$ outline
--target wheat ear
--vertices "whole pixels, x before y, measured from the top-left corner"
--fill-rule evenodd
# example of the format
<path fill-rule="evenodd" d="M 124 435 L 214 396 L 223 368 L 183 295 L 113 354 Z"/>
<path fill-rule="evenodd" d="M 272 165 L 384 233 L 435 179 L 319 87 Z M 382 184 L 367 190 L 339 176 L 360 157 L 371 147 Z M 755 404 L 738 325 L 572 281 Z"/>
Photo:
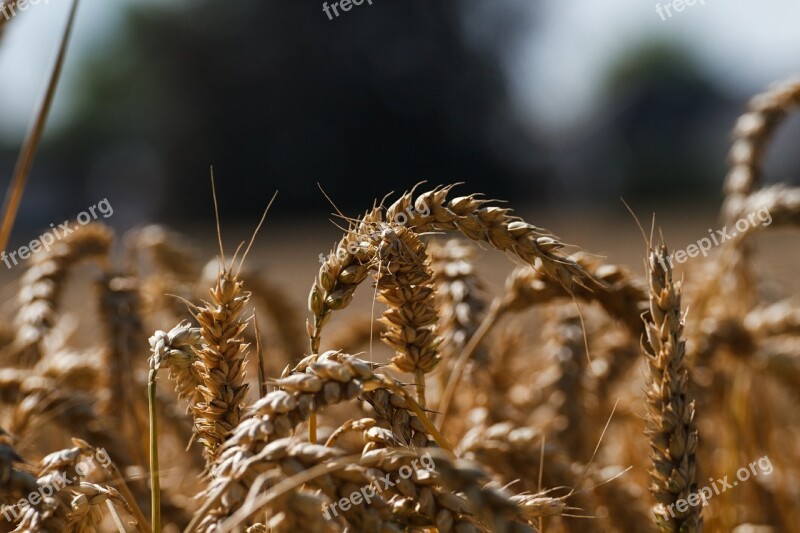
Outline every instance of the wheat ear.
<path fill-rule="evenodd" d="M 643 347 L 650 369 L 645 390 L 647 403 L 646 430 L 650 440 L 652 463 L 650 474 L 652 483 L 650 489 L 657 502 L 654 512 L 656 523 L 662 531 L 677 532 L 702 532 L 701 506 L 690 506 L 685 511 L 675 510 L 676 503 L 696 492 L 696 455 L 698 443 L 694 402 L 688 394 L 688 371 L 685 353 L 685 342 L 682 337 L 684 324 L 681 312 L 681 283 L 674 281 L 666 247 L 662 246 L 651 251 L 648 258 L 650 309 L 645 319 L 646 337 Z"/>
<path fill-rule="evenodd" d="M 356 288 L 367 276 L 373 257 L 369 251 L 375 240 L 386 228 L 406 227 L 418 234 L 437 231 L 456 231 L 473 240 L 487 243 L 499 250 L 511 253 L 526 262 L 539 268 L 562 285 L 569 292 L 586 282 L 590 277 L 581 266 L 564 255 L 561 250 L 567 246 L 547 230 L 534 226 L 511 214 L 511 210 L 488 205 L 492 202 L 477 195 L 447 199 L 454 185 L 437 188 L 414 198 L 414 191 L 407 192 L 387 208 L 376 207 L 353 223 L 323 264 L 309 296 L 309 307 L 313 316 L 308 326 L 312 354 L 318 352 L 321 332 L 332 311 L 348 306 Z"/>
<path fill-rule="evenodd" d="M 440 341 L 436 335 L 437 314 L 434 299 L 434 292 L 426 247 L 415 233 L 399 226 L 395 231 L 386 231 L 380 246 L 381 265 L 378 274 L 379 300 L 388 306 L 380 321 L 387 327 L 381 338 L 397 352 L 391 363 L 400 370 L 414 375 L 419 404 L 425 406 L 425 375 L 433 370 L 439 362 L 438 346 Z"/>
<path fill-rule="evenodd" d="M 511 210 L 490 205 L 492 201 L 475 194 L 447 200 L 453 185 L 437 188 L 413 198 L 413 191 L 407 192 L 386 209 L 386 219 L 392 221 L 397 220 L 405 213 L 409 213 L 407 227 L 420 234 L 435 231 L 456 231 L 473 240 L 487 243 L 498 250 L 511 253 L 527 263 L 538 267 L 570 291 L 587 280 L 588 276 L 582 267 L 564 255 L 561 251 L 567 245 L 546 229 L 536 227 L 511 214 Z"/>
<path fill-rule="evenodd" d="M 748 111 L 739 118 L 734 129 L 735 140 L 730 151 L 731 168 L 725 180 L 724 190 L 726 197 L 723 207 L 723 218 L 729 223 L 734 223 L 742 211 L 742 204 L 745 199 L 756 191 L 761 177 L 761 166 L 768 146 L 776 130 L 792 110 L 800 104 L 800 78 L 794 78 L 776 84 L 764 92 L 752 98 L 748 105 Z"/>
<path fill-rule="evenodd" d="M 321 265 L 317 278 L 309 294 L 308 305 L 313 317 L 307 324 L 311 353 L 319 353 L 322 329 L 330 318 L 332 312 L 346 307 L 351 302 L 357 286 L 366 279 L 372 266 L 374 247 L 372 243 L 364 240 L 365 236 L 371 234 L 380 220 L 381 212 L 376 208 L 369 212 L 360 220 L 352 224 L 345 234 Z"/>
<path fill-rule="evenodd" d="M 17 332 L 11 351 L 16 362 L 25 366 L 33 366 L 42 356 L 42 341 L 55 325 L 57 318 L 57 305 L 67 277 L 71 269 L 80 262 L 96 258 L 106 260 L 112 240 L 112 234 L 106 226 L 98 223 L 91 223 L 72 232 L 56 243 L 50 251 L 36 255 L 22 279 L 18 297 L 20 307 L 15 320 Z"/>
<path fill-rule="evenodd" d="M 199 397 L 191 405 L 195 418 L 195 425 L 199 442 L 205 445 L 208 461 L 212 462 L 220 445 L 224 442 L 227 434 L 241 422 L 248 386 L 244 381 L 244 368 L 246 363 L 247 347 L 241 336 L 247 324 L 242 319 L 242 314 L 251 294 L 244 290 L 242 282 L 227 270 L 223 270 L 218 276 L 215 286 L 210 291 L 210 301 L 194 310 L 194 318 L 200 326 L 203 343 L 196 353 L 199 359 L 195 364 L 200 380 L 197 390 Z"/>
<path fill-rule="evenodd" d="M 451 371 L 457 357 L 477 330 L 484 316 L 487 306 L 484 282 L 478 275 L 474 264 L 475 256 L 475 248 L 462 240 L 452 239 L 443 244 L 433 241 L 429 243 L 432 270 L 436 289 L 436 301 L 440 314 L 439 333 L 442 339 L 440 350 L 447 367 L 441 375 L 444 381 Z M 480 344 L 470 359 L 475 366 L 486 368 L 489 363 L 488 351 Z M 469 366 L 466 373 L 471 374 Z"/>
<path fill-rule="evenodd" d="M 225 484 L 229 475 L 248 479 L 247 485 L 259 489 L 260 480 L 268 479 L 273 482 L 285 476 L 292 476 L 306 471 L 321 470 L 321 474 L 305 479 L 308 484 L 320 491 L 332 501 L 336 501 L 369 484 L 371 480 L 364 469 L 349 463 L 353 457 L 346 457 L 340 449 L 300 442 L 290 438 L 284 438 L 273 442 L 252 456 L 242 456 L 234 449 L 228 449 L 221 454 L 220 475 L 211 483 L 212 490 Z M 243 515 L 250 515 L 263 506 L 252 502 L 258 491 L 248 490 L 241 492 L 230 493 L 221 501 L 226 502 L 208 513 L 198 527 L 199 531 L 232 531 Z M 340 513 L 340 520 L 345 521 L 353 531 L 382 531 L 398 533 L 402 530 L 396 522 L 391 509 L 379 494 L 367 505 L 355 505 Z M 244 510 L 234 515 L 229 504 L 239 499 L 236 506 Z M 223 521 L 226 517 L 233 516 L 232 521 Z"/>

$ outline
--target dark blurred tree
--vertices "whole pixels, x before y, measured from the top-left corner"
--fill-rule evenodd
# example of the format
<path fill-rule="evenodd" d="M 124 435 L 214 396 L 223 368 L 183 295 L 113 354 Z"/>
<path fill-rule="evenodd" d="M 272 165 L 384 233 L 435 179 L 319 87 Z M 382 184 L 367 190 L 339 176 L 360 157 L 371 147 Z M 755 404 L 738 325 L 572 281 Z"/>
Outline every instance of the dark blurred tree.
<path fill-rule="evenodd" d="M 729 132 L 738 111 L 737 104 L 719 91 L 693 61 L 691 53 L 667 43 L 651 42 L 622 55 L 609 70 L 597 113 L 575 137 L 556 153 L 555 174 L 569 196 L 615 203 L 620 195 L 630 199 L 648 199 L 654 202 L 667 202 L 682 198 L 702 202 L 718 198 L 724 174 Z"/>
<path fill-rule="evenodd" d="M 128 168 L 128 178 L 139 189 L 153 188 L 162 198 L 158 214 L 180 216 L 197 201 L 207 205 L 209 164 L 215 165 L 223 209 L 240 212 L 259 211 L 274 188 L 282 189 L 278 209 L 309 205 L 316 213 L 326 203 L 316 186 L 318 180 L 340 206 L 365 208 L 389 190 L 400 191 L 425 178 L 432 184 L 467 180 L 469 188 L 507 197 L 513 193 L 512 184 L 526 178 L 528 192 L 540 187 L 535 176 L 526 175 L 491 146 L 489 135 L 506 101 L 505 81 L 495 58 L 466 44 L 456 2 L 374 0 L 331 20 L 322 12 L 322 2 L 250 0 L 234 2 L 197 0 L 177 8 L 142 6 L 131 9 L 118 38 L 86 66 L 74 121 L 58 140 L 63 154 L 79 154 L 74 168 L 102 183 Z M 533 151 L 532 142 L 517 134 L 522 152 Z M 506 130 L 515 131 L 514 120 L 507 118 Z"/>
<path fill-rule="evenodd" d="M 725 155 L 713 149 L 715 135 L 705 127 L 733 104 L 722 95 L 701 71 L 688 53 L 675 47 L 658 43 L 653 43 L 621 59 L 610 74 L 607 88 L 608 94 L 616 94 L 624 103 L 617 119 L 618 133 L 629 153 L 623 160 L 623 192 L 636 196 L 650 196 L 666 198 L 678 198 L 696 194 L 707 197 L 718 193 L 724 173 Z M 716 138 L 726 141 L 729 125 L 719 125 L 725 128 Z"/>

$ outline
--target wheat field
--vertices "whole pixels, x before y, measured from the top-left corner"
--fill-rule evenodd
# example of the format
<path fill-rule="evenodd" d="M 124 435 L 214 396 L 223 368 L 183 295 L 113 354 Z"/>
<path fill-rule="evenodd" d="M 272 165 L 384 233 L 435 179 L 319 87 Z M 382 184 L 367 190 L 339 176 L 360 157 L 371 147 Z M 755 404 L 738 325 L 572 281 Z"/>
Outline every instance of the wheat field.
<path fill-rule="evenodd" d="M 226 221 L 217 215 L 216 227 L 188 236 L 161 225 L 144 225 L 119 236 L 100 221 L 85 222 L 30 258 L 7 282 L 0 341 L 0 532 L 401 532 L 701 532 L 774 533 L 800 531 L 800 316 L 794 235 L 781 230 L 800 224 L 800 189 L 766 182 L 760 170 L 775 131 L 800 104 L 800 81 L 791 78 L 755 95 L 736 124 L 718 220 L 707 230 L 676 229 L 669 217 L 639 213 L 614 226 L 580 213 L 559 217 L 569 241 L 540 226 L 536 211 L 520 218 L 508 203 L 491 200 L 463 185 L 421 185 L 366 206 L 361 213 L 332 213 L 339 237 L 331 250 L 318 235 L 261 219 L 242 240 L 227 238 Z M 3 214 L 2 245 L 8 239 L 64 57 L 51 74 L 50 90 L 22 152 Z"/>

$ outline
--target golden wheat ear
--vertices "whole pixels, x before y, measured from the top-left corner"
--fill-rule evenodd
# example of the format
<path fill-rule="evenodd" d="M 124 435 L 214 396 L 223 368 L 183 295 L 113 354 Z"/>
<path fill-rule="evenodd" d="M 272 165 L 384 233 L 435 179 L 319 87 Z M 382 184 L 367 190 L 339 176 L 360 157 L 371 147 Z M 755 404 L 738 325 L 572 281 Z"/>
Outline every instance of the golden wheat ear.
<path fill-rule="evenodd" d="M 388 307 L 380 321 L 387 327 L 382 335 L 383 341 L 396 351 L 390 363 L 400 370 L 414 375 L 418 402 L 424 407 L 426 403 L 426 392 L 425 375 L 433 371 L 439 361 L 438 346 L 441 340 L 436 336 L 437 312 L 434 300 L 434 291 L 426 246 L 413 231 L 400 227 L 387 236 L 381 244 L 381 263 L 388 267 L 378 269 L 377 278 L 378 299 Z"/>
<path fill-rule="evenodd" d="M 690 506 L 681 512 L 679 503 L 697 492 L 696 471 L 698 436 L 694 402 L 688 392 L 689 378 L 683 336 L 684 320 L 681 307 L 681 283 L 674 280 L 667 249 L 663 245 L 650 251 L 647 263 L 649 277 L 650 309 L 645 316 L 646 336 L 643 346 L 649 369 L 645 391 L 647 404 L 646 431 L 650 441 L 652 464 L 650 472 L 652 493 L 657 503 L 653 510 L 655 520 L 661 531 L 678 532 L 701 532 L 703 527 L 702 506 Z"/>

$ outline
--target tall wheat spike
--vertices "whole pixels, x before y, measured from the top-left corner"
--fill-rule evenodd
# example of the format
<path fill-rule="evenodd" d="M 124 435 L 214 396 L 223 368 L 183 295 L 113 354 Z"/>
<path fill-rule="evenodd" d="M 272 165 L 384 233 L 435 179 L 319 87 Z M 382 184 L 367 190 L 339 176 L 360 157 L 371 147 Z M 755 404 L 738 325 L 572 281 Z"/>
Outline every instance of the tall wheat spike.
<path fill-rule="evenodd" d="M 197 401 L 191 404 L 198 440 L 205 446 L 208 460 L 212 462 L 227 435 L 241 421 L 248 389 L 244 374 L 248 348 L 241 335 L 248 324 L 241 319 L 244 308 L 250 298 L 250 293 L 244 290 L 242 282 L 227 269 L 219 273 L 215 286 L 210 289 L 210 300 L 194 310 L 194 318 L 200 326 L 203 343 L 196 351 L 199 361 L 196 365 L 200 381 L 196 389 L 199 394 Z"/>
<path fill-rule="evenodd" d="M 681 506 L 681 500 L 686 500 L 698 490 L 695 482 L 698 439 L 694 402 L 689 395 L 688 386 L 689 379 L 685 353 L 685 342 L 682 337 L 683 319 L 681 308 L 681 283 L 674 281 L 667 248 L 663 245 L 649 252 L 648 263 L 650 298 L 650 309 L 646 319 L 646 341 L 642 344 L 650 369 L 645 390 L 647 402 L 646 432 L 650 440 L 652 463 L 650 474 L 652 483 L 650 489 L 657 502 L 654 512 L 656 523 L 664 532 L 701 532 L 703 523 L 701 506 Z"/>

